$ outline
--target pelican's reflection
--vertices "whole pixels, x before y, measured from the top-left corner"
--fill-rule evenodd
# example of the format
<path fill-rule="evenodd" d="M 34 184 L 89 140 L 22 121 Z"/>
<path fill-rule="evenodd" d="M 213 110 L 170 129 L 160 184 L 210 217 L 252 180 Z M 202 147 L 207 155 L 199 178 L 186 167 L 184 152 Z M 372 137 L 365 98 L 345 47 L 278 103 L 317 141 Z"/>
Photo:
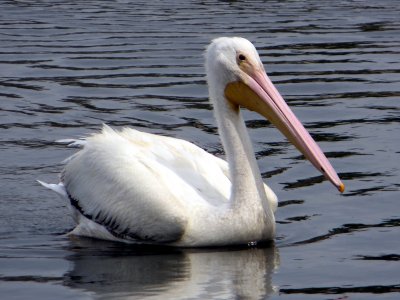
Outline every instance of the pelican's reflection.
<path fill-rule="evenodd" d="M 217 298 L 238 299 L 264 299 L 274 291 L 271 281 L 272 273 L 279 263 L 278 251 L 273 244 L 262 248 L 240 249 L 181 249 L 140 247 L 92 240 L 79 239 L 70 243 L 72 255 L 67 258 L 73 263 L 71 269 L 65 276 L 65 284 L 71 287 L 85 290 L 94 293 L 96 299 L 149 299 L 197 299 Z"/>

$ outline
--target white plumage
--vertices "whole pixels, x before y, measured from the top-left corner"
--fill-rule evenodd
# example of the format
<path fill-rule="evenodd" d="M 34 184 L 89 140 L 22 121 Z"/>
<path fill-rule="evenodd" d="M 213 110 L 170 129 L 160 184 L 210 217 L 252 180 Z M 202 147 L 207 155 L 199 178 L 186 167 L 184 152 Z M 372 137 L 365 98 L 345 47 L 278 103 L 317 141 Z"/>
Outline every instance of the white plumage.
<path fill-rule="evenodd" d="M 175 246 L 216 246 L 272 239 L 275 231 L 274 212 L 277 205 L 277 197 L 262 181 L 247 131 L 239 109 L 243 106 L 256 111 L 269 118 L 299 149 L 330 180 L 342 191 L 343 186 L 330 164 L 311 138 L 304 133 L 305 129 L 298 122 L 287 107 L 283 100 L 265 74 L 262 64 L 254 47 L 249 41 L 241 38 L 218 38 L 208 47 L 206 55 L 207 82 L 227 160 L 227 162 L 210 154 L 193 144 L 183 140 L 146 133 L 127 128 L 117 132 L 105 125 L 101 133 L 89 137 L 84 141 L 70 141 L 76 146 L 82 146 L 81 150 L 68 159 L 59 184 L 40 183 L 56 192 L 69 202 L 77 225 L 71 234 L 136 243 L 163 244 Z"/>

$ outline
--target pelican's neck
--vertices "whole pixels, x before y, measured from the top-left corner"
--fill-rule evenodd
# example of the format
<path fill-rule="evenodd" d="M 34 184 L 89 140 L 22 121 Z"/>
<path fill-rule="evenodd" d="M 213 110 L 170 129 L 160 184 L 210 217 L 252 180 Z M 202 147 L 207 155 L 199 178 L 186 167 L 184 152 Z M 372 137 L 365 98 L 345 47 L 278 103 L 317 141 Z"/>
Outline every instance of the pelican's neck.
<path fill-rule="evenodd" d="M 215 116 L 218 124 L 219 132 L 229 166 L 229 170 L 232 183 L 231 208 L 243 214 L 243 211 L 249 211 L 249 213 L 256 213 L 261 212 L 268 215 L 268 217 L 273 218 L 272 210 L 267 199 L 264 187 L 250 138 L 239 108 L 232 105 L 225 99 L 224 95 L 212 95 L 220 98 L 214 100 L 214 106 Z"/>

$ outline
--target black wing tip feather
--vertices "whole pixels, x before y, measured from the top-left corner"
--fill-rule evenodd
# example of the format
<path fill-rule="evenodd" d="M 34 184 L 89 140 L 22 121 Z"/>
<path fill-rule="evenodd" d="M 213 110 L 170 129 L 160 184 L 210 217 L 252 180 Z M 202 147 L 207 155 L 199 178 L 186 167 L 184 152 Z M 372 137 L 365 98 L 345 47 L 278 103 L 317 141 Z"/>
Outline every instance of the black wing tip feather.
<path fill-rule="evenodd" d="M 67 191 L 67 194 L 71 204 L 78 212 L 88 219 L 104 227 L 116 238 L 125 240 L 134 241 L 142 243 L 155 244 L 161 244 L 174 242 L 179 240 L 182 236 L 184 232 L 184 228 L 179 228 L 175 234 L 167 234 L 163 237 L 158 236 L 143 235 L 139 234 L 130 228 L 121 228 L 120 224 L 119 224 L 117 219 L 113 218 L 107 218 L 104 213 L 100 211 L 94 216 L 84 211 L 84 210 L 80 204 L 78 199 L 74 197 Z"/>

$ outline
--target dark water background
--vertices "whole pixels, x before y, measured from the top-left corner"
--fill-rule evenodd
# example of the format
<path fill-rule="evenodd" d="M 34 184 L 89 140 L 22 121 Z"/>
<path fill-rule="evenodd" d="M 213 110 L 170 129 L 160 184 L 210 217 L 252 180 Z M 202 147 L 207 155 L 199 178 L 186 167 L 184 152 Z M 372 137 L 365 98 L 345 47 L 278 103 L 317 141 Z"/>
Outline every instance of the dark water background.
<path fill-rule="evenodd" d="M 26 1 L 0 1 L 0 299 L 392 299 L 400 299 L 400 161 L 399 157 L 400 35 L 400 2 L 395 0 L 373 1 L 121 1 Z M 103 122 L 115 128 L 130 126 L 146 131 L 187 139 L 215 154 L 223 155 L 208 101 L 203 64 L 203 50 L 213 37 L 241 35 L 253 41 L 259 51 L 268 73 L 289 104 L 320 144 L 345 182 L 347 189 L 342 196 L 315 171 L 273 127 L 251 112 L 245 114 L 263 177 L 278 195 L 281 203 L 277 213 L 277 238 L 273 246 L 249 249 L 170 250 L 141 248 L 91 240 L 70 239 L 61 236 L 73 227 L 66 205 L 54 195 L 36 184 L 35 178 L 55 183 L 62 166 L 59 162 L 76 151 L 54 143 L 56 139 L 81 137 L 99 130 Z"/>

